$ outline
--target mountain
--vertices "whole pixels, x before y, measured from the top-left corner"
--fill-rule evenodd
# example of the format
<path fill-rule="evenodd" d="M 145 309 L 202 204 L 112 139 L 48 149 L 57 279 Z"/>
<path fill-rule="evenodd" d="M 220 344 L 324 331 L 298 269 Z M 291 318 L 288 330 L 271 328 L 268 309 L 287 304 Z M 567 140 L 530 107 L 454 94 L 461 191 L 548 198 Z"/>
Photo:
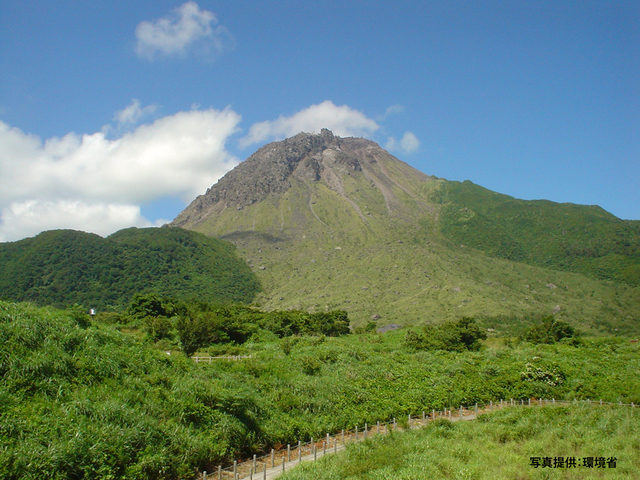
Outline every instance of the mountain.
<path fill-rule="evenodd" d="M 153 291 L 166 296 L 185 298 L 195 298 L 216 302 L 251 302 L 259 288 L 259 283 L 245 262 L 236 256 L 234 246 L 230 243 L 190 231 L 168 228 L 153 228 L 143 229 L 131 228 L 117 232 L 106 238 L 93 234 L 70 230 L 59 230 L 43 232 L 35 237 L 8 243 L 0 243 L 0 298 L 16 301 L 31 301 L 41 305 L 67 306 L 76 303 L 102 309 L 108 306 L 121 307 L 127 305 L 135 293 Z"/>
<path fill-rule="evenodd" d="M 423 174 L 390 154 L 371 141 L 360 138 L 339 138 L 326 129 L 319 134 L 299 134 L 286 140 L 265 145 L 192 202 L 170 225 L 232 241 L 259 277 L 265 290 L 257 300 L 266 308 L 300 308 L 312 311 L 345 308 L 357 324 L 373 319 L 380 324 L 433 322 L 464 316 L 495 318 L 496 328 L 503 328 L 506 319 L 555 313 L 588 329 L 635 330 L 640 313 L 637 288 L 640 259 L 638 222 L 623 221 L 597 207 L 519 200 L 487 190 L 469 182 L 452 182 Z"/>

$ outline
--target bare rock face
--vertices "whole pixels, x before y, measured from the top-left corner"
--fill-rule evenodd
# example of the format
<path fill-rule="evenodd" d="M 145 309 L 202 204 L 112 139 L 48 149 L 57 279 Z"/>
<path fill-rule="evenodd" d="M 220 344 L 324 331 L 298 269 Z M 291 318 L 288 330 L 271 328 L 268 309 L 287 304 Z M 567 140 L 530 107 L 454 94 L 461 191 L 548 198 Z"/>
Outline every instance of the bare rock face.
<path fill-rule="evenodd" d="M 362 172 L 364 164 L 374 165 L 380 155 L 391 156 L 374 142 L 361 138 L 343 138 L 336 136 L 329 130 L 323 129 L 320 134 L 301 133 L 285 140 L 265 145 L 223 177 L 204 194 L 198 197 L 172 222 L 173 226 L 197 225 L 205 217 L 215 214 L 227 209 L 241 210 L 248 206 L 266 199 L 271 195 L 277 196 L 287 191 L 291 186 L 292 179 L 296 178 L 306 183 L 324 181 L 329 188 L 342 194 L 342 177 L 357 172 Z"/>

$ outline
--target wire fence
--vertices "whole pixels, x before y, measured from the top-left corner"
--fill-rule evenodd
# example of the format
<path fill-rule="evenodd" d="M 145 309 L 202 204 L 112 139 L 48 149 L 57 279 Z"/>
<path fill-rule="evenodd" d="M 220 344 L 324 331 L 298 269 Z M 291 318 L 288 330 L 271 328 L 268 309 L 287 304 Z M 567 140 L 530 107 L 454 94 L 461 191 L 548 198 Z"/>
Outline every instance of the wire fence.
<path fill-rule="evenodd" d="M 478 405 L 453 407 L 439 411 L 424 411 L 416 415 L 409 415 L 387 421 L 369 425 L 355 426 L 353 430 L 342 430 L 338 433 L 328 434 L 321 438 L 312 438 L 307 442 L 298 441 L 297 444 L 289 444 L 278 449 L 271 449 L 269 453 L 261 456 L 253 455 L 252 459 L 242 462 L 234 461 L 233 465 L 224 467 L 220 464 L 216 472 L 203 472 L 197 480 L 270 480 L 303 461 L 315 460 L 329 453 L 334 453 L 344 448 L 348 443 L 366 440 L 372 436 L 410 429 L 423 427 L 435 420 L 442 419 L 457 420 L 474 418 L 481 414 L 487 413 L 508 407 L 522 406 L 535 407 L 582 404 L 628 406 L 633 408 L 639 406 L 633 402 L 629 404 L 587 400 L 574 400 L 539 399 L 491 401 L 483 406 Z"/>

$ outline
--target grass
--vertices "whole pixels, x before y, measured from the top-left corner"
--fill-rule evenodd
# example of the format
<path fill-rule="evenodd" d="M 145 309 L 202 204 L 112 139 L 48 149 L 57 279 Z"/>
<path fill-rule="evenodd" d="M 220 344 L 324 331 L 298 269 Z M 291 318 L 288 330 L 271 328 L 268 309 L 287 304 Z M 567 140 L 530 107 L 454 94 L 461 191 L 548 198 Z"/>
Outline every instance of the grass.
<path fill-rule="evenodd" d="M 264 452 L 276 445 L 293 444 L 330 433 L 427 411 L 511 398 L 602 399 L 609 402 L 640 403 L 640 353 L 638 345 L 622 338 L 587 338 L 577 345 L 493 344 L 477 352 L 412 351 L 404 343 L 405 332 L 328 337 L 312 336 L 280 339 L 260 333 L 241 346 L 224 346 L 235 354 L 253 355 L 247 360 L 194 364 L 181 353 L 167 354 L 106 324 L 95 323 L 85 328 L 71 313 L 52 309 L 0 302 L 0 465 L 0 477 L 10 479 L 63 478 L 91 478 L 164 479 L 187 478 L 199 471 L 214 471 L 218 465 Z M 610 422 L 593 420 L 588 428 L 607 431 Z M 214 345 L 199 354 L 224 354 L 219 345 Z"/>
<path fill-rule="evenodd" d="M 345 452 L 325 457 L 313 464 L 305 464 L 283 475 L 281 480 L 361 480 L 468 479 L 478 480 L 591 479 L 637 479 L 637 466 L 640 462 L 640 436 L 637 427 L 640 417 L 640 409 L 625 407 L 575 404 L 570 406 L 554 407 L 512 408 L 480 416 L 476 421 L 451 422 L 447 420 L 437 420 L 425 428 L 386 436 L 376 436 L 365 442 L 348 445 Z M 543 457 L 576 459 L 576 468 L 533 467 L 531 457 L 538 457 L 541 466 Z M 584 457 L 604 457 L 604 468 L 590 468 L 582 465 Z M 616 458 L 615 466 L 605 461 Z"/>

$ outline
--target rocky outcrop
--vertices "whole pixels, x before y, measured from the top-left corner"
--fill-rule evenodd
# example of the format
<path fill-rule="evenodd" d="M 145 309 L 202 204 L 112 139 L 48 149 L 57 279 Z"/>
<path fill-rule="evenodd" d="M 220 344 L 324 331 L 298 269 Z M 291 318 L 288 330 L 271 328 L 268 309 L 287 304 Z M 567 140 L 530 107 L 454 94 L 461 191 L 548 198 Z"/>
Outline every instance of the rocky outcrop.
<path fill-rule="evenodd" d="M 333 190 L 343 195 L 340 178 L 353 172 L 362 172 L 364 163 L 375 164 L 380 155 L 390 155 L 374 142 L 361 138 L 343 138 L 336 136 L 329 130 L 323 129 L 320 134 L 301 133 L 285 140 L 265 145 L 223 177 L 204 194 L 198 197 L 172 222 L 173 226 L 195 225 L 207 216 L 229 209 L 241 210 L 248 206 L 266 199 L 271 195 L 276 196 L 285 192 L 291 187 L 292 176 L 306 182 L 317 182 L 322 180 Z"/>

